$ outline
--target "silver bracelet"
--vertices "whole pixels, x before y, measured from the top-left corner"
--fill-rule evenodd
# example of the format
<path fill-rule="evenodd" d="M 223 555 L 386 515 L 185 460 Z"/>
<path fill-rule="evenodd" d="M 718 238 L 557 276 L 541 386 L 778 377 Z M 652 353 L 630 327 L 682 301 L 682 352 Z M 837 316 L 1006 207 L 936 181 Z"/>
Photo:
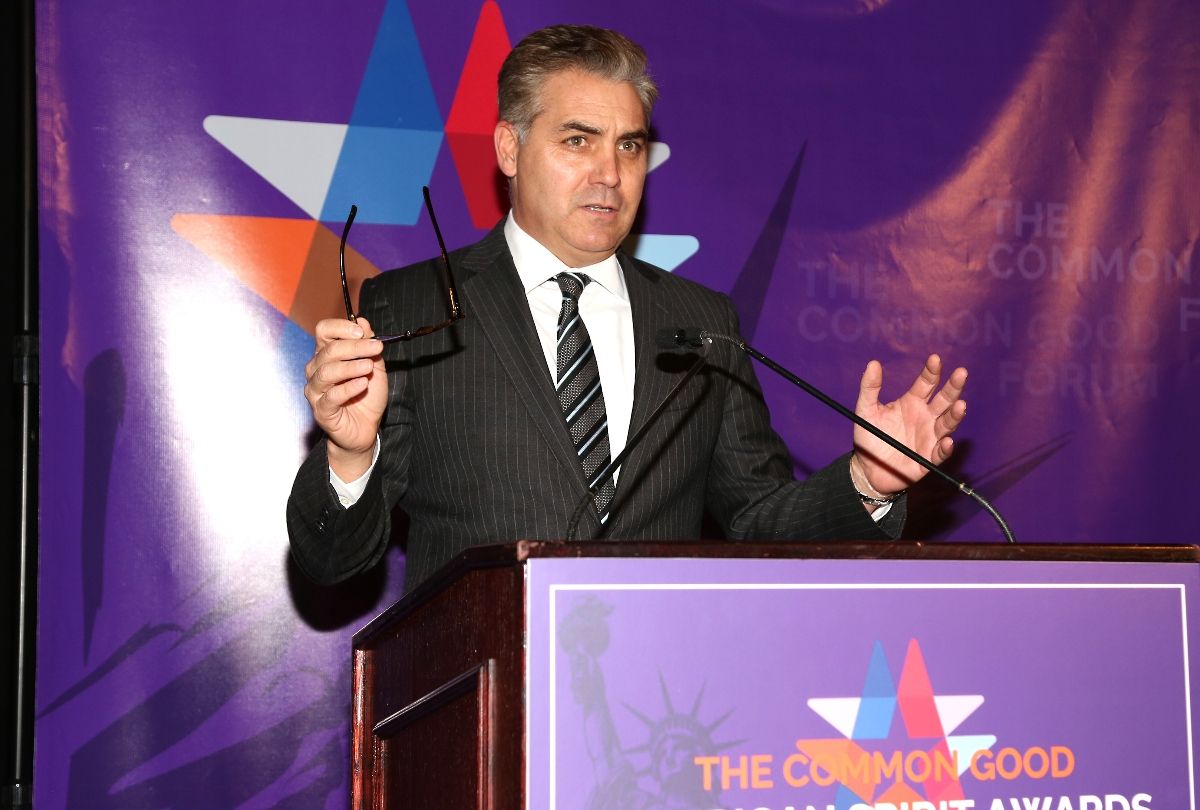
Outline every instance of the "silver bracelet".
<path fill-rule="evenodd" d="M 868 504 L 880 507 L 888 505 L 895 501 L 904 491 L 897 492 L 886 498 L 879 498 L 863 493 L 858 487 L 853 474 L 853 455 L 848 464 L 852 487 L 860 499 L 864 504 Z"/>
<path fill-rule="evenodd" d="M 881 499 L 862 493 L 855 485 L 855 490 L 859 498 L 863 503 L 881 507 L 892 503 L 901 493 L 897 493 L 885 499 Z"/>

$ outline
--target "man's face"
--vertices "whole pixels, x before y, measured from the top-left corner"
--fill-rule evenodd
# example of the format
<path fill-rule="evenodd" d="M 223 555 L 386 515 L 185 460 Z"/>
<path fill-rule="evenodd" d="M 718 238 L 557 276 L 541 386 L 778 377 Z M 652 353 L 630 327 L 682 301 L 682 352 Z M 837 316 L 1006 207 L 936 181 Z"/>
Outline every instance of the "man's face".
<path fill-rule="evenodd" d="M 553 74 L 543 82 L 539 99 L 542 111 L 534 120 L 524 143 L 519 143 L 514 129 L 505 121 L 496 126 L 495 141 L 499 166 L 509 178 L 514 215 L 519 225 L 571 268 L 597 263 L 613 254 L 632 227 L 642 193 L 647 167 L 647 125 L 640 100 L 632 85 L 573 70 Z"/>

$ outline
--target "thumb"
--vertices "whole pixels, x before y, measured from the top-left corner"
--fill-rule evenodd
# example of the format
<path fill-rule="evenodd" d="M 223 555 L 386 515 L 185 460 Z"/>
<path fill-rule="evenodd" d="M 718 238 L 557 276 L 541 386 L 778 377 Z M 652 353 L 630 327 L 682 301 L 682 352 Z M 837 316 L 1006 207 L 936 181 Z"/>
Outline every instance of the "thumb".
<path fill-rule="evenodd" d="M 872 360 L 867 364 L 860 381 L 860 387 L 856 407 L 856 412 L 861 413 L 865 411 L 875 409 L 878 405 L 883 382 L 883 369 L 878 360 Z"/>

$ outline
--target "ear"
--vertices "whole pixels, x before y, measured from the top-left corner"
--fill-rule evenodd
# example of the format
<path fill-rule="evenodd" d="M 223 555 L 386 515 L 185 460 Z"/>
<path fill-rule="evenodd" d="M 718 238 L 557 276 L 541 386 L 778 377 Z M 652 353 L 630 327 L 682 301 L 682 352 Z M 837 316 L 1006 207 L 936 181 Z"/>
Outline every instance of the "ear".
<path fill-rule="evenodd" d="M 517 161 L 520 145 L 516 130 L 508 121 L 500 121 L 494 131 L 494 143 L 498 167 L 503 174 L 510 179 L 517 175 Z"/>

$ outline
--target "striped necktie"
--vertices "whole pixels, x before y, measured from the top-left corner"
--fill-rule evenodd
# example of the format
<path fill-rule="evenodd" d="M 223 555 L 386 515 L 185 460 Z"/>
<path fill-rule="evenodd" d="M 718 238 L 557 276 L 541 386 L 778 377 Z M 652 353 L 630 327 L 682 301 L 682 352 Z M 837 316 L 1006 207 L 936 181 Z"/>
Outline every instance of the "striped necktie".
<path fill-rule="evenodd" d="M 608 472 L 611 461 L 607 417 L 597 364 L 589 334 L 579 313 L 579 299 L 584 287 L 593 280 L 585 274 L 564 272 L 554 277 L 562 292 L 562 301 L 557 330 L 557 395 L 587 483 L 590 488 Z M 593 498 L 602 523 L 608 519 L 608 510 L 615 488 L 610 475 Z"/>

